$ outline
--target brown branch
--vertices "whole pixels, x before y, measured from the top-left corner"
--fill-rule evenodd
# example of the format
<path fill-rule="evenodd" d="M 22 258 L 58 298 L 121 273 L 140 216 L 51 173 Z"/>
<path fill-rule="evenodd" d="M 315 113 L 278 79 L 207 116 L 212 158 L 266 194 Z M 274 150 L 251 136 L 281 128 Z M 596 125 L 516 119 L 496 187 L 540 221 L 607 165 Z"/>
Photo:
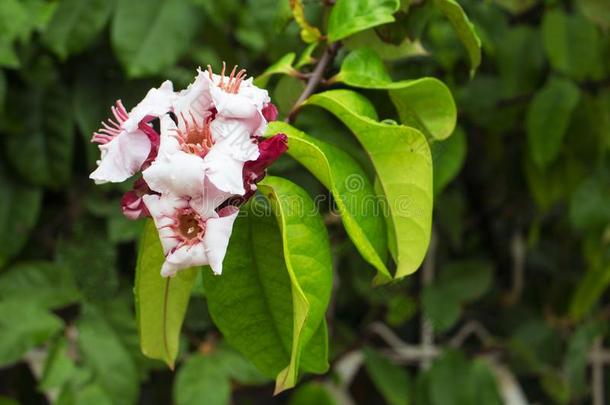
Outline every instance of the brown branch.
<path fill-rule="evenodd" d="M 318 62 L 307 83 L 305 88 L 291 109 L 288 115 L 285 119 L 285 122 L 292 122 L 303 102 L 312 94 L 323 79 L 323 75 L 327 67 L 333 60 L 339 46 L 340 45 L 336 42 L 327 47 L 324 53 Z"/>

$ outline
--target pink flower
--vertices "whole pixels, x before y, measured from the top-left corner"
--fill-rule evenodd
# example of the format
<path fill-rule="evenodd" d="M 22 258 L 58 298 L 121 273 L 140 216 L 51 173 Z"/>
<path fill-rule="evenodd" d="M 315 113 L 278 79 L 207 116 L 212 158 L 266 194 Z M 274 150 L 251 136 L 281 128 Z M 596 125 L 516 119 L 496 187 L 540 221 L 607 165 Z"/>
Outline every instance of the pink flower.
<path fill-rule="evenodd" d="M 145 195 L 143 199 L 157 227 L 166 259 L 161 269 L 161 275 L 166 277 L 175 275 L 178 271 L 195 266 L 209 265 L 215 274 L 222 274 L 222 263 L 228 246 L 233 224 L 239 211 L 234 207 L 227 207 L 210 217 L 202 217 L 189 199 L 169 195 Z"/>
<path fill-rule="evenodd" d="M 152 118 L 161 116 L 169 111 L 174 94 L 171 82 L 167 81 L 158 89 L 151 89 L 142 101 L 128 113 L 120 100 L 112 108 L 114 119 L 109 119 L 107 123 L 102 122 L 102 128 L 92 136 L 92 142 L 100 143 L 101 158 L 98 162 L 98 168 L 89 175 L 96 183 L 117 182 L 122 182 L 136 173 L 154 152 L 158 137 L 148 123 Z"/>

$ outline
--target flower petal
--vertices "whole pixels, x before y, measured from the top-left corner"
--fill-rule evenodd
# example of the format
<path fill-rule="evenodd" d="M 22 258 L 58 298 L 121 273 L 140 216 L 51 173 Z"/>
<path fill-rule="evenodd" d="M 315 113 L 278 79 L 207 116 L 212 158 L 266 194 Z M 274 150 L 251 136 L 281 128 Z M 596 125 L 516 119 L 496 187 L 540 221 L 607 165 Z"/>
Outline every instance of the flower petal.
<path fill-rule="evenodd" d="M 203 194 L 204 182 L 204 178 L 206 171 L 206 166 L 203 159 L 198 156 L 181 151 L 179 151 L 173 154 L 159 157 L 150 167 L 143 171 L 143 176 L 151 189 L 163 194 L 168 193 L 183 197 L 194 197 Z"/>
<path fill-rule="evenodd" d="M 166 259 L 161 269 L 161 275 L 164 277 L 173 276 L 180 270 L 196 266 L 200 266 L 208 264 L 208 256 L 205 248 L 204 243 L 200 242 L 191 246 L 182 246 L 177 249 L 166 256 Z"/>
<path fill-rule="evenodd" d="M 158 88 L 152 88 L 146 95 L 141 102 L 132 109 L 129 113 L 129 118 L 121 126 L 128 131 L 132 131 L 136 129 L 141 121 L 147 116 L 159 117 L 171 111 L 172 104 L 176 96 L 173 90 L 173 85 L 171 81 L 167 80 Z"/>
<path fill-rule="evenodd" d="M 160 196 L 150 194 L 142 197 L 145 204 L 153 219 L 158 230 L 160 239 L 165 256 L 178 245 L 178 241 L 169 225 L 174 224 L 175 212 L 180 209 L 188 207 L 188 201 L 177 196 L 167 195 Z"/>
<path fill-rule="evenodd" d="M 121 182 L 127 179 L 139 171 L 142 165 L 147 158 L 151 149 L 151 143 L 147 135 L 138 129 L 132 132 L 124 132 L 116 136 L 110 142 L 98 146 L 101 152 L 101 158 L 98 162 L 98 168 L 91 173 L 89 177 L 94 180 L 98 184 L 109 182 Z"/>
<path fill-rule="evenodd" d="M 172 104 L 174 112 L 178 118 L 183 115 L 188 118 L 191 118 L 191 113 L 197 122 L 203 122 L 206 117 L 210 115 L 210 110 L 213 106 L 209 88 L 210 84 L 207 73 L 198 69 L 198 74 L 194 82 L 190 84 L 186 89 L 179 92 Z"/>
<path fill-rule="evenodd" d="M 233 225 L 238 214 L 238 209 L 234 207 L 226 207 L 223 213 L 225 216 L 217 218 L 210 218 L 206 223 L 206 231 L 203 238 L 203 242 L 207 255 L 208 262 L 214 273 L 218 275 L 222 273 L 222 265 L 227 249 L 232 231 Z"/>

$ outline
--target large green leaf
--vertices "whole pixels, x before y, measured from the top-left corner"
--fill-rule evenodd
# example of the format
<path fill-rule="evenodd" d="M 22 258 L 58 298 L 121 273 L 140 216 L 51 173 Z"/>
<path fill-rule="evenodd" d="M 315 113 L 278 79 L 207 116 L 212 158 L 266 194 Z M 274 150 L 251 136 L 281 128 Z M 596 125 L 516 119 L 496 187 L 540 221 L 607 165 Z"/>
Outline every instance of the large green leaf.
<path fill-rule="evenodd" d="M 316 332 L 324 317 L 329 300 L 332 286 L 332 262 L 330 252 L 330 245 L 325 225 L 314 204 L 305 190 L 282 178 L 269 176 L 259 184 L 259 189 L 268 199 L 277 219 L 282 236 L 285 262 L 290 277 L 294 312 L 293 334 L 291 362 L 279 375 L 276 385 L 276 392 L 293 387 L 298 375 L 300 356 L 304 346 Z"/>
<path fill-rule="evenodd" d="M 136 277 L 134 290 L 136 299 L 136 307 L 141 349 L 146 356 L 166 362 L 170 368 L 174 367 L 175 360 L 178 353 L 180 332 L 196 275 L 196 269 L 183 270 L 171 278 L 165 278 L 160 275 L 160 270 L 165 258 L 162 249 L 157 230 L 153 222 L 148 221 L 143 232 L 140 243 L 136 272 Z"/>
<path fill-rule="evenodd" d="M 215 322 L 229 343 L 240 351 L 266 375 L 277 377 L 276 392 L 294 386 L 299 370 L 319 372 L 324 371 L 327 367 L 324 313 L 329 300 L 332 274 L 328 241 L 323 223 L 310 197 L 301 189 L 285 180 L 270 177 L 259 189 L 273 201 L 273 209 L 278 220 L 274 219 L 269 206 L 258 200 L 246 206 L 244 214 L 236 221 L 225 260 L 223 273 L 220 277 L 204 271 L 204 283 L 210 312 Z M 311 357 L 301 359 L 302 355 Z"/>
<path fill-rule="evenodd" d="M 389 213 L 388 224 L 396 241 L 397 268 L 395 278 L 401 278 L 417 270 L 425 255 L 430 237 L 432 205 L 432 160 L 429 147 L 424 135 L 414 128 L 377 122 L 357 112 L 362 111 L 368 112 L 375 110 L 367 99 L 355 92 L 346 90 L 331 90 L 311 96 L 307 104 L 320 106 L 328 110 L 338 117 L 354 134 L 369 155 L 377 173 L 381 189 L 386 200 L 387 209 Z"/>
<path fill-rule="evenodd" d="M 9 365 L 19 360 L 21 356 L 31 349 L 44 342 L 60 331 L 63 327 L 63 323 L 61 319 L 50 313 L 36 302 L 28 300 L 28 296 L 22 296 L 12 299 L 4 300 L 0 301 L 0 368 Z"/>
<path fill-rule="evenodd" d="M 400 3 L 398 0 L 337 0 L 331 11 L 328 24 L 328 37 L 330 41 L 334 42 L 366 29 L 394 21 L 393 14 L 399 9 Z"/>
<path fill-rule="evenodd" d="M 391 275 L 386 267 L 387 253 L 386 231 L 383 217 L 376 215 L 372 215 L 377 204 L 373 187 L 363 169 L 348 154 L 334 146 L 310 136 L 283 122 L 273 122 L 268 126 L 267 134 L 285 133 L 289 140 L 288 154 L 298 161 L 306 168 L 328 189 L 332 192 L 346 230 L 354 244 L 365 260 L 371 264 L 379 273 L 380 279 L 391 280 Z"/>
<path fill-rule="evenodd" d="M 39 78 L 33 75 L 28 81 L 28 86 L 20 91 L 9 94 L 12 101 L 7 106 L 7 118 L 5 124 L 10 132 L 5 137 L 7 157 L 15 168 L 23 178 L 36 185 L 50 186 L 56 188 L 69 181 L 73 152 L 74 135 L 71 104 L 68 92 L 65 88 L 56 83 L 51 83 L 51 78 Z M 51 74 L 42 63 L 40 76 Z M 49 83 L 40 83 L 39 80 L 49 80 Z"/>
<path fill-rule="evenodd" d="M 3 165 L 0 165 L 0 188 L 2 191 L 2 197 L 0 200 L 0 268 L 6 260 L 19 252 L 27 240 L 30 232 L 35 225 L 39 215 L 42 198 L 42 190 L 11 178 Z"/>
<path fill-rule="evenodd" d="M 417 128 L 429 137 L 444 139 L 451 135 L 455 127 L 457 116 L 456 106 L 450 91 L 445 84 L 434 78 L 427 77 L 415 80 L 408 80 L 393 82 L 385 67 L 384 63 L 374 51 L 368 48 L 360 48 L 350 53 L 345 59 L 338 74 L 334 79 L 354 87 L 387 90 L 398 112 L 403 124 Z"/>
<path fill-rule="evenodd" d="M 540 167 L 546 167 L 556 158 L 560 150 L 565 133 L 569 123 L 572 112 L 578 103 L 580 96 L 580 89 L 569 80 L 560 78 L 551 78 L 543 88 L 536 94 L 527 111 L 526 121 L 527 137 L 530 155 L 535 163 Z"/>
<path fill-rule="evenodd" d="M 118 0 L 117 9 L 112 22 L 111 34 L 113 47 L 119 59 L 126 69 L 129 76 L 136 77 L 156 74 L 174 65 L 191 44 L 191 40 L 202 20 L 199 11 L 187 0 L 156 0 L 146 1 Z"/>
<path fill-rule="evenodd" d="M 459 3 L 455 0 L 435 0 L 434 4 L 446 17 L 450 22 L 468 53 L 470 61 L 471 70 L 470 70 L 472 77 L 481 62 L 481 41 L 478 36 L 473 25 L 468 18 Z"/>
<path fill-rule="evenodd" d="M 49 47 L 64 60 L 68 55 L 82 51 L 90 45 L 96 38 L 107 22 L 114 6 L 115 0 L 65 0 L 60 3 L 44 33 L 43 40 Z"/>

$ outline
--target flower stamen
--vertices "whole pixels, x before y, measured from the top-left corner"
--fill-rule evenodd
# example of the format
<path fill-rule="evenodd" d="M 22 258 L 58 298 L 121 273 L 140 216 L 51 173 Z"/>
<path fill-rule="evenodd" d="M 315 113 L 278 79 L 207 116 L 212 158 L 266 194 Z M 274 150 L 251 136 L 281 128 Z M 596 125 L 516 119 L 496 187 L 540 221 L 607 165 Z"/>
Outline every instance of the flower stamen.
<path fill-rule="evenodd" d="M 195 117 L 192 112 L 189 112 L 190 119 L 190 123 L 183 113 L 179 114 L 184 124 L 184 130 L 177 128 L 175 130 L 182 150 L 185 152 L 197 155 L 203 158 L 212 147 L 214 143 L 210 126 L 212 120 L 212 116 L 205 118 L 202 125 L 198 124 Z"/>
<path fill-rule="evenodd" d="M 121 100 L 117 100 L 114 106 L 110 107 L 115 119 L 110 118 L 105 122 L 101 121 L 102 127 L 98 131 L 94 133 L 91 142 L 95 142 L 101 144 L 105 144 L 111 141 L 115 137 L 119 135 L 123 130 L 121 126 L 129 117 L 127 112 Z"/>
<path fill-rule="evenodd" d="M 226 92 L 232 94 L 238 94 L 241 84 L 245 78 L 247 74 L 246 69 L 242 69 L 235 73 L 237 70 L 237 65 L 234 66 L 230 74 L 226 83 L 225 82 L 226 63 L 223 60 L 222 67 L 218 87 L 222 89 Z M 211 66 L 207 64 L 207 69 L 210 80 L 213 82 L 213 72 Z"/>

